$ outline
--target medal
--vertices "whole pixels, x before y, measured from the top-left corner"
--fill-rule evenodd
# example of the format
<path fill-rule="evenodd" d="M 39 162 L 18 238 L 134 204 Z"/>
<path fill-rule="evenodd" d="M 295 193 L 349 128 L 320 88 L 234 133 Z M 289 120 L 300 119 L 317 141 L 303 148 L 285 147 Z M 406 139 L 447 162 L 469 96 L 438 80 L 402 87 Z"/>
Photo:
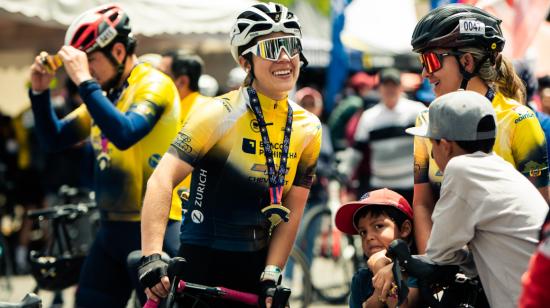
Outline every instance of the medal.
<path fill-rule="evenodd" d="M 98 163 L 99 169 L 102 171 L 108 168 L 110 168 L 111 164 L 111 158 L 108 151 L 108 140 L 102 133 L 101 138 L 101 152 L 96 158 Z"/>
<path fill-rule="evenodd" d="M 271 229 L 273 228 L 283 221 L 288 223 L 290 210 L 280 204 L 272 204 L 268 206 L 263 208 L 262 208 L 261 212 L 266 216 L 271 223 Z"/>
<path fill-rule="evenodd" d="M 290 210 L 282 205 L 282 197 L 285 181 L 285 176 L 287 172 L 286 166 L 290 145 L 290 138 L 292 129 L 293 113 L 291 106 L 288 104 L 287 120 L 285 126 L 283 144 L 280 161 L 279 170 L 276 170 L 274 161 L 272 148 L 267 131 L 267 127 L 256 91 L 252 88 L 248 86 L 247 90 L 249 95 L 250 105 L 258 122 L 266 159 L 269 183 L 270 205 L 261 209 L 261 211 L 271 223 L 270 234 L 273 228 L 283 221 L 288 222 Z"/>

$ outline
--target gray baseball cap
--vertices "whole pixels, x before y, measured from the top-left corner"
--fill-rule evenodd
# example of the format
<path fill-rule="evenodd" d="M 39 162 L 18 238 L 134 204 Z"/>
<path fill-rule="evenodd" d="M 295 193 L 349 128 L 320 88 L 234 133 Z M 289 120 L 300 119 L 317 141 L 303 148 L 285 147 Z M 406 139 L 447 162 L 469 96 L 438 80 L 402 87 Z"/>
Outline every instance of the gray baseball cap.
<path fill-rule="evenodd" d="M 425 125 L 406 129 L 408 134 L 434 139 L 446 139 L 452 141 L 470 141 L 491 139 L 496 137 L 496 115 L 491 103 L 485 96 L 473 91 L 469 91 L 459 90 L 459 91 L 448 93 L 434 100 L 429 107 L 429 123 Z M 486 131 L 478 131 L 478 125 L 482 119 L 487 116 L 491 116 L 495 122 L 494 129 Z"/>

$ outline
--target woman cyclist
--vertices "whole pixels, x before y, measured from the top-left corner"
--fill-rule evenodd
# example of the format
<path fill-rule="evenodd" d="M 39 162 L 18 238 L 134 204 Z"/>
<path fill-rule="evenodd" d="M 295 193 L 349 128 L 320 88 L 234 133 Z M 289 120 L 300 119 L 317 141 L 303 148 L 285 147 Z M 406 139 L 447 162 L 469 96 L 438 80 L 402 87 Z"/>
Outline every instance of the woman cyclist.
<path fill-rule="evenodd" d="M 149 180 L 143 208 L 141 281 L 147 288 L 148 297 L 156 300 L 167 295 L 169 288 L 165 263 L 158 258 L 162 248 L 162 239 L 168 215 L 172 188 L 192 172 L 190 196 L 182 224 L 180 256 L 185 257 L 188 266 L 180 273 L 182 280 L 209 285 L 219 285 L 260 295 L 260 304 L 264 306 L 273 299 L 266 295 L 274 290 L 293 244 L 315 170 L 321 139 L 321 125 L 316 117 L 288 99 L 288 93 L 295 85 L 301 66 L 307 64 L 301 49 L 301 30 L 297 17 L 281 4 L 263 3 L 249 7 L 239 15 L 230 33 L 232 56 L 248 74 L 242 87 L 205 103 L 193 110 L 185 124 Z M 213 302 L 211 306 L 220 307 L 228 304 Z"/>
<path fill-rule="evenodd" d="M 533 112 L 521 104 L 524 90 L 522 82 L 516 75 L 510 61 L 503 57 L 501 53 L 505 43 L 500 26 L 501 20 L 476 7 L 459 4 L 452 4 L 437 8 L 421 19 L 414 30 L 411 43 L 414 51 L 420 54 L 423 70 L 422 75 L 432 83 L 437 97 L 459 89 L 471 90 L 486 96 L 491 101 L 497 116 L 498 128 L 494 151 L 532 181 L 548 202 L 548 179 L 546 143 L 543 132 Z M 435 203 L 439 197 L 439 192 L 442 174 L 431 156 L 431 143 L 422 138 L 415 138 L 414 147 L 414 167 L 415 179 L 413 204 L 415 236 L 419 252 L 424 253 L 432 225 L 431 216 Z M 420 113 L 417 119 L 417 126 L 428 124 L 428 111 Z"/>

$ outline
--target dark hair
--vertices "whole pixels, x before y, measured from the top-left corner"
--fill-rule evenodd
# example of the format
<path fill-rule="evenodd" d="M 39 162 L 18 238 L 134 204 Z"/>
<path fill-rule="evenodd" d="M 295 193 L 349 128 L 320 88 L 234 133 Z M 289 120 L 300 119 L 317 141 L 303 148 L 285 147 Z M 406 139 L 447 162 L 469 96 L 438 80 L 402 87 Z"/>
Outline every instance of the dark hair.
<path fill-rule="evenodd" d="M 369 214 L 374 217 L 378 217 L 384 215 L 389 217 L 396 225 L 399 231 L 401 231 L 402 226 L 405 221 L 410 219 L 406 215 L 396 208 L 392 206 L 384 205 L 377 205 L 373 204 L 373 205 L 364 206 L 355 213 L 354 218 L 354 225 L 357 226 L 360 219 L 365 217 Z M 407 238 L 408 239 L 412 235 L 412 231 Z"/>
<path fill-rule="evenodd" d="M 204 64 L 203 60 L 197 55 L 193 54 L 180 50 L 172 50 L 162 54 L 163 57 L 169 57 L 172 59 L 171 70 L 175 78 L 182 76 L 187 76 L 189 79 L 189 86 L 190 90 L 195 91 L 199 91 L 198 81 L 202 73 L 202 69 Z"/>
<path fill-rule="evenodd" d="M 455 141 L 459 147 L 468 153 L 473 153 L 477 151 L 481 151 L 485 153 L 491 153 L 495 142 L 495 138 L 491 138 L 493 139 L 488 139 L 472 141 Z M 477 127 L 477 132 L 485 132 L 492 131 L 496 129 L 495 122 L 493 116 L 487 115 L 480 120 Z"/>

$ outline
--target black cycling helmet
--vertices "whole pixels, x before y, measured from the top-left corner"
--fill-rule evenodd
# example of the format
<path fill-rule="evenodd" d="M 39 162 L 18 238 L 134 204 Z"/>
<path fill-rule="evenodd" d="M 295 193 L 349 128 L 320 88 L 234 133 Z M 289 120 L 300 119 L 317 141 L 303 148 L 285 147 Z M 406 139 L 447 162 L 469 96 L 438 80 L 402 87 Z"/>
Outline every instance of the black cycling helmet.
<path fill-rule="evenodd" d="M 489 51 L 500 53 L 503 49 L 505 42 L 500 26 L 501 20 L 479 8 L 470 5 L 458 4 L 449 4 L 435 9 L 430 12 L 417 23 L 412 36 L 411 43 L 414 52 L 422 53 L 427 50 L 435 48 L 446 48 L 455 49 L 468 46 L 481 47 Z"/>

